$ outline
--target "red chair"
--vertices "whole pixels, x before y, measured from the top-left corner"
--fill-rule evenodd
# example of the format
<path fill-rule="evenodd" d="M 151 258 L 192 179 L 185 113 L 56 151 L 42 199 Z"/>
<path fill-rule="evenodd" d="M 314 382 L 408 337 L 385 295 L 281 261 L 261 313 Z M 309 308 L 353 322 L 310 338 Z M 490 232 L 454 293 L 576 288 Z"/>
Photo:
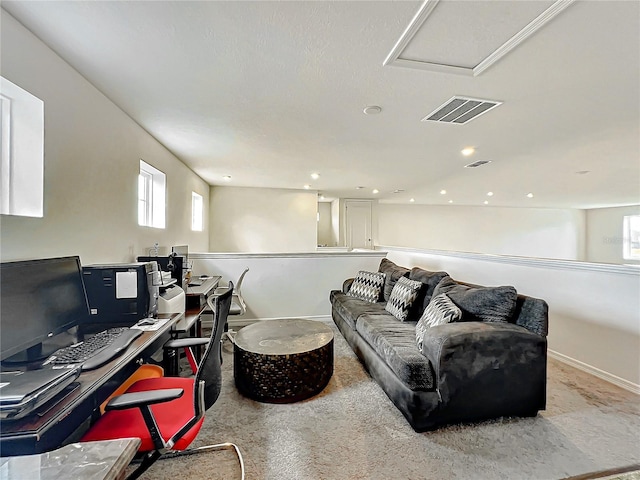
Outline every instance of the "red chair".
<path fill-rule="evenodd" d="M 230 284 L 229 290 L 214 299 L 214 322 L 210 339 L 194 377 L 169 377 L 149 378 L 137 381 L 127 389 L 125 393 L 110 400 L 105 408 L 105 412 L 80 440 L 85 441 L 94 441 L 133 437 L 142 439 L 138 452 L 142 462 L 128 478 L 136 479 L 157 460 L 188 454 L 231 448 L 235 450 L 240 464 L 242 477 L 244 480 L 244 463 L 241 452 L 235 444 L 225 443 L 186 450 L 199 432 L 204 420 L 204 412 L 215 403 L 220 394 L 222 382 L 220 352 L 221 338 L 230 308 L 234 284 Z"/>

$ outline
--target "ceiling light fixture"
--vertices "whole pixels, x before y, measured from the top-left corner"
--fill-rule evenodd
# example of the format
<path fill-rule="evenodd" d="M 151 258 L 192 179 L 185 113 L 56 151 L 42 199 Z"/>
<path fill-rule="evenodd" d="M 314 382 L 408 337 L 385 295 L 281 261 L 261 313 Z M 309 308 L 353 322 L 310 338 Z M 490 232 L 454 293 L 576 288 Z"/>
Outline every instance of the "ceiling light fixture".
<path fill-rule="evenodd" d="M 442 189 L 440 192 L 441 195 L 444 195 L 448 192 L 444 189 Z"/>
<path fill-rule="evenodd" d="M 534 197 L 533 193 L 528 193 L 526 196 L 529 198 L 533 198 Z"/>
<path fill-rule="evenodd" d="M 310 185 L 307 184 L 303 186 L 303 188 L 308 190 L 309 188 L 310 190 Z"/>
<path fill-rule="evenodd" d="M 461 152 L 463 156 L 468 156 L 472 155 L 475 151 L 475 148 L 473 147 L 466 147 L 462 149 Z"/>
<path fill-rule="evenodd" d="M 378 194 L 379 192 L 379 190 L 377 189 L 373 189 L 372 192 L 374 194 Z"/>
<path fill-rule="evenodd" d="M 230 175 L 226 175 L 222 177 L 224 181 L 231 181 L 231 177 L 232 178 Z"/>
<path fill-rule="evenodd" d="M 311 173 L 311 178 L 315 180 L 319 179 L 320 176 L 319 173 L 313 172 L 315 173 Z"/>
<path fill-rule="evenodd" d="M 492 196 L 495 194 L 491 191 L 490 190 L 487 194 L 487 196 Z"/>
<path fill-rule="evenodd" d="M 452 204 L 453 202 L 453 200 L 449 200 L 448 203 Z"/>
<path fill-rule="evenodd" d="M 489 203 L 489 201 L 485 200 L 484 203 L 486 205 L 490 204 Z"/>
<path fill-rule="evenodd" d="M 363 109 L 363 113 L 367 115 L 373 115 L 381 113 L 382 109 L 380 106 L 374 105 L 370 105 L 372 106 L 367 106 Z"/>
<path fill-rule="evenodd" d="M 414 197 L 413 199 L 412 197 L 409 201 L 409 202 L 414 203 L 415 201 Z"/>

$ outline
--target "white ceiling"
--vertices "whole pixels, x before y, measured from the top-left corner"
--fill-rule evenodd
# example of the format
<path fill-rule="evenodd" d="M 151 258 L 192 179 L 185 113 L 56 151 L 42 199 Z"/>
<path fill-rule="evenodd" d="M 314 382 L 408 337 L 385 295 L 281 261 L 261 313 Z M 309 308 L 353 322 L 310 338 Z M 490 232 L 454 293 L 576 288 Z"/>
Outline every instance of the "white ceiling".
<path fill-rule="evenodd" d="M 445 65 L 444 71 L 401 67 L 402 62 L 383 64 L 424 3 L 416 1 L 162 1 L 3 1 L 1 5 L 211 185 L 224 185 L 302 189 L 305 184 L 329 197 L 379 198 L 382 202 L 428 204 L 489 205 L 523 207 L 588 208 L 640 204 L 640 1 L 575 1 L 477 76 L 447 72 L 447 65 L 461 65 L 466 71 L 516 34 L 554 1 L 428 1 L 429 16 L 415 31 L 398 58 Z M 465 125 L 442 124 L 420 120 L 455 95 L 501 101 L 501 105 Z M 364 106 L 382 106 L 379 115 L 363 115 Z M 468 145 L 477 148 L 473 157 L 463 157 L 459 151 Z M 474 170 L 463 166 L 481 159 L 492 162 Z M 311 172 L 321 173 L 318 181 L 310 178 Z"/>

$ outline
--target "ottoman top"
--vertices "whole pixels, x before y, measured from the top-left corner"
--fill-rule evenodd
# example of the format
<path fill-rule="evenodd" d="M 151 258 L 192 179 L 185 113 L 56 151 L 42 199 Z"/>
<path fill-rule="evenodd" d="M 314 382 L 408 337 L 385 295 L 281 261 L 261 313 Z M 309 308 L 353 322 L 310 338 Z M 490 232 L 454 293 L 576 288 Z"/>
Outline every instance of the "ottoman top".
<path fill-rule="evenodd" d="M 280 355 L 297 354 L 312 351 L 328 344 L 333 338 L 333 332 L 330 327 L 321 322 L 302 319 L 280 319 L 278 320 L 263 320 L 240 329 L 236 335 L 234 341 L 236 347 L 248 352 L 269 355 Z"/>

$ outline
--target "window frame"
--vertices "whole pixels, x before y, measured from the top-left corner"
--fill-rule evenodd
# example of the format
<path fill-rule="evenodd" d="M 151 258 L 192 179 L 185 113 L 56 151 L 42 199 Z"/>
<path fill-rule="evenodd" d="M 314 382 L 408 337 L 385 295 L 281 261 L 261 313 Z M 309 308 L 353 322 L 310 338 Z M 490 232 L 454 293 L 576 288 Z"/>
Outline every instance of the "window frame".
<path fill-rule="evenodd" d="M 197 193 L 192 191 L 192 209 L 191 230 L 193 231 L 202 232 L 204 229 L 204 200 L 203 196 Z"/>
<path fill-rule="evenodd" d="M 640 215 L 625 215 L 623 218 L 623 259 L 628 260 L 640 260 Z M 637 246 L 633 247 L 635 243 Z"/>
<path fill-rule="evenodd" d="M 140 168 L 138 178 L 138 224 L 141 226 L 164 229 L 166 225 L 166 174 L 141 159 L 140 160 Z"/>

